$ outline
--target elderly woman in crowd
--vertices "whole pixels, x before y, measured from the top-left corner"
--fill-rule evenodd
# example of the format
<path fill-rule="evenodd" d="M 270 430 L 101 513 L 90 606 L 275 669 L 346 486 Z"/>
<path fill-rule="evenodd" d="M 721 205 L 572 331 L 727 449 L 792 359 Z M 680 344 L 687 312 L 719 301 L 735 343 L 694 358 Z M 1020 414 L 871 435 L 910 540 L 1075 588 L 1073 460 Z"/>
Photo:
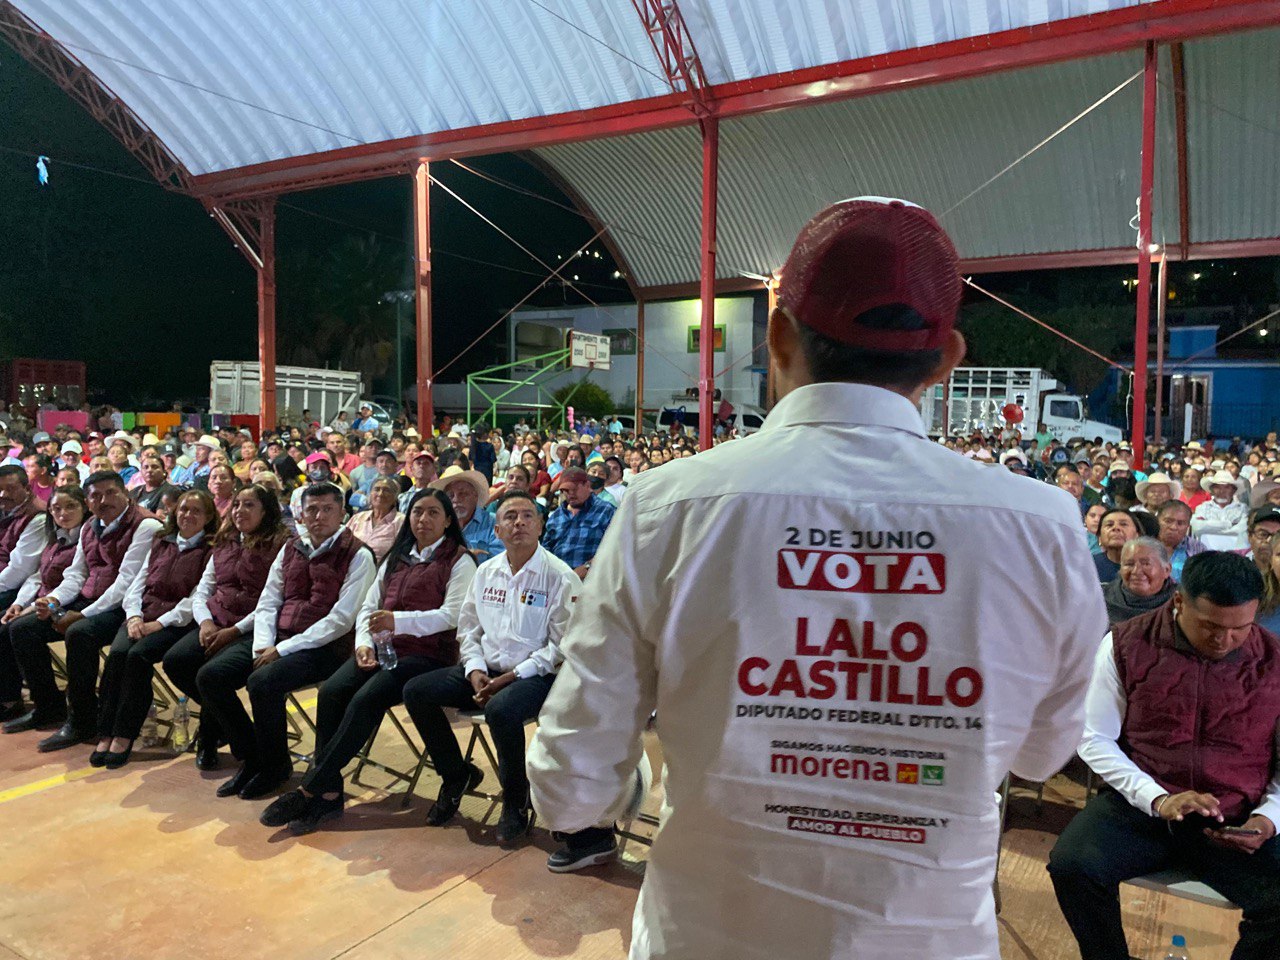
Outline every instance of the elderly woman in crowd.
<path fill-rule="evenodd" d="M 370 508 L 355 514 L 348 523 L 348 527 L 354 535 L 372 550 L 377 561 L 381 562 L 390 549 L 404 521 L 404 515 L 397 511 L 397 502 L 400 494 L 399 483 L 391 477 L 381 477 L 372 484 L 369 494 Z"/>
<path fill-rule="evenodd" d="M 126 616 L 113 641 L 100 679 L 98 728 L 99 742 L 89 758 L 90 765 L 114 769 L 127 763 L 152 701 L 153 667 L 186 632 L 192 618 L 190 596 L 204 572 L 211 549 L 210 539 L 218 528 L 219 517 L 210 494 L 198 489 L 182 493 L 124 598 L 123 607 Z"/>
<path fill-rule="evenodd" d="M 1113 625 L 1151 611 L 1163 605 L 1174 595 L 1175 584 L 1171 576 L 1170 554 L 1167 547 L 1157 539 L 1149 537 L 1138 537 L 1126 542 L 1121 550 L 1120 573 L 1114 580 L 1104 586 L 1103 595 L 1107 607 L 1109 623 Z"/>
<path fill-rule="evenodd" d="M 1093 557 L 1099 578 L 1099 583 L 1106 584 L 1114 580 L 1120 571 L 1121 552 L 1124 544 L 1140 535 L 1140 531 L 1134 518 L 1127 509 L 1112 508 L 1100 517 L 1098 539 L 1102 552 Z"/>
<path fill-rule="evenodd" d="M 1195 467 L 1188 467 L 1183 470 L 1181 481 L 1182 490 L 1178 497 L 1194 511 L 1200 505 L 1210 499 L 1210 494 L 1201 487 L 1201 482 L 1203 471 Z"/>
<path fill-rule="evenodd" d="M 109 446 L 106 451 L 106 456 L 112 470 L 119 474 L 124 481 L 127 489 L 131 489 L 142 482 L 138 477 L 138 468 L 130 463 L 130 457 L 134 454 L 136 441 L 127 435 L 120 434 L 113 437 Z"/>
<path fill-rule="evenodd" d="M 217 513 L 219 518 L 225 517 L 230 508 L 236 491 L 242 485 L 232 469 L 227 463 L 219 463 L 212 467 L 207 477 L 207 488 L 213 499 Z"/>
<path fill-rule="evenodd" d="M 1267 568 L 1263 573 L 1263 592 L 1255 619 L 1259 625 L 1273 633 L 1280 635 L 1280 532 L 1272 536 L 1270 543 L 1270 559 Z"/>
<path fill-rule="evenodd" d="M 239 443 L 236 449 L 235 463 L 233 468 L 238 479 L 242 482 L 248 482 L 250 478 L 249 473 L 250 466 L 258 457 L 257 445 L 249 437 Z"/>

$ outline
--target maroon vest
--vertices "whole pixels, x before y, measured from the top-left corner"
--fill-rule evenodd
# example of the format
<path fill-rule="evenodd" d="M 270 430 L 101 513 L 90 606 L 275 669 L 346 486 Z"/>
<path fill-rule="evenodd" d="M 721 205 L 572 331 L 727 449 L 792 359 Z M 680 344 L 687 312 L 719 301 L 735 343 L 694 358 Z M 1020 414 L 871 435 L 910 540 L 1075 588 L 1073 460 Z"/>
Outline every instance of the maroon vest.
<path fill-rule="evenodd" d="M 1158 609 L 1112 628 L 1116 665 L 1126 696 L 1126 712 L 1119 745 L 1135 764 L 1171 793 L 1192 790 L 1214 794 L 1228 822 L 1240 822 L 1258 805 L 1271 777 L 1275 731 L 1280 712 L 1280 639 L 1254 624 L 1244 645 L 1218 662 L 1198 656 L 1183 640 L 1175 640 L 1175 619 L 1172 600 Z"/>
<path fill-rule="evenodd" d="M 444 540 L 429 561 L 415 564 L 399 563 L 384 582 L 383 608 L 392 611 L 428 611 L 438 609 L 444 601 L 454 562 L 472 562 L 468 555 L 459 560 L 460 549 L 453 540 Z M 459 648 L 455 627 L 429 635 L 397 634 L 393 636 L 393 645 L 399 654 L 422 656 L 451 665 L 459 660 Z"/>
<path fill-rule="evenodd" d="M 176 539 L 167 538 L 154 540 L 148 563 L 147 577 L 143 590 L 142 614 L 144 621 L 154 621 L 177 606 L 179 602 L 190 595 L 199 581 L 210 552 L 210 546 L 206 535 L 196 546 L 180 551 Z"/>
<path fill-rule="evenodd" d="M 130 504 L 119 519 L 119 525 L 109 534 L 100 537 L 95 530 L 96 522 L 91 520 L 82 527 L 81 540 L 84 550 L 88 573 L 80 594 L 90 601 L 98 599 L 108 590 L 117 577 L 125 554 L 139 525 L 148 515 L 134 504 Z"/>
<path fill-rule="evenodd" d="M 345 527 L 331 547 L 317 557 L 311 558 L 302 551 L 300 541 L 297 537 L 287 545 L 283 565 L 283 601 L 277 617 L 277 639 L 284 640 L 308 628 L 331 611 L 337 600 L 351 562 L 360 549 L 369 549 Z"/>
<path fill-rule="evenodd" d="M 207 604 L 215 624 L 220 628 L 232 626 L 246 617 L 256 606 L 268 576 L 271 565 L 284 542 L 283 538 L 265 543 L 253 548 L 247 548 L 238 540 L 220 544 L 212 550 L 215 576 L 214 590 Z"/>
<path fill-rule="evenodd" d="M 77 539 L 71 539 L 65 542 L 56 539 L 53 543 L 47 545 L 42 553 L 39 567 L 40 579 L 40 588 L 38 596 L 43 597 L 48 595 L 62 583 L 65 571 L 73 562 L 78 544 Z"/>
<path fill-rule="evenodd" d="M 31 521 L 45 510 L 46 504 L 32 495 L 22 507 L 20 507 L 7 516 L 0 517 L 0 570 L 5 567 L 23 532 Z"/>

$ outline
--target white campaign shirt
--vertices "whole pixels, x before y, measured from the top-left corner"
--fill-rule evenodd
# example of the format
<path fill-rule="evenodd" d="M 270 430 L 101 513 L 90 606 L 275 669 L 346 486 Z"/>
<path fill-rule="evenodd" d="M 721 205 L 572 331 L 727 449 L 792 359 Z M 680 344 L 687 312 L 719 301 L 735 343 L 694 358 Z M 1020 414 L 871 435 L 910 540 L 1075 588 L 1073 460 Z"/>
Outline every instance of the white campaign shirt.
<path fill-rule="evenodd" d="M 427 636 L 458 626 L 461 608 L 478 566 L 461 550 L 455 559 L 446 588 L 445 596 L 439 609 L 424 611 L 393 611 L 394 633 Z M 372 585 L 366 594 L 357 616 L 355 646 L 373 648 L 374 644 L 369 626 L 369 618 L 383 606 L 386 565 L 384 561 L 379 565 Z M 408 561 L 411 565 L 429 561 L 443 541 L 443 537 L 421 550 L 415 545 L 409 552 Z"/>
<path fill-rule="evenodd" d="M 1127 707 L 1127 700 L 1115 661 L 1112 636 L 1109 632 L 1095 656 L 1092 679 L 1087 693 L 1085 729 L 1078 752 L 1092 770 L 1136 808 L 1151 816 L 1155 816 L 1152 806 L 1156 799 L 1168 793 L 1158 782 L 1139 768 L 1123 751 L 1118 744 Z M 1280 829 L 1280 764 L 1275 764 L 1271 779 L 1259 805 L 1251 812 L 1265 816 Z M 1276 757 L 1280 759 L 1280 722 L 1275 737 Z"/>
<path fill-rule="evenodd" d="M 253 613 L 253 636 L 252 651 L 255 656 L 273 645 L 281 657 L 303 650 L 321 647 L 348 633 L 354 625 L 357 610 L 374 578 L 376 564 L 371 551 L 366 548 L 358 549 L 351 560 L 334 606 L 316 622 L 288 639 L 277 642 L 277 618 L 283 602 L 284 579 L 283 568 L 287 551 L 297 549 L 296 544 L 289 542 L 283 546 L 274 559 L 261 595 Z M 341 529 L 313 550 L 313 558 L 331 549 L 341 533 Z M 310 546 L 309 535 L 302 529 L 300 539 Z"/>
<path fill-rule="evenodd" d="M 148 517 L 141 520 L 124 554 L 115 579 L 103 594 L 80 611 L 87 618 L 122 606 L 125 595 L 148 555 L 155 535 L 163 526 L 158 519 Z M 88 577 L 88 565 L 84 550 L 82 525 L 80 539 L 72 562 L 65 572 L 62 583 L 50 593 L 64 608 L 77 598 Z M 99 535 L 105 535 L 117 528 L 123 518 L 123 513 L 113 521 L 103 526 Z M 85 522 L 92 524 L 98 522 L 92 519 Z"/>
<path fill-rule="evenodd" d="M 565 661 L 544 708 L 528 759 L 534 807 L 549 830 L 573 831 L 594 825 L 614 807 L 638 765 L 643 727 L 654 709 L 668 770 L 666 819 L 652 849 L 634 920 L 631 957 L 671 960 L 933 957 L 998 960 L 992 883 L 999 836 L 996 791 L 1006 772 L 1041 781 L 1065 765 L 1078 744 L 1092 655 L 1106 630 L 1105 611 L 1076 503 L 1064 490 L 964 459 L 925 438 L 918 409 L 897 393 L 862 385 L 825 383 L 799 388 L 782 399 L 758 433 L 635 478 L 605 537 L 562 647 Z"/>
<path fill-rule="evenodd" d="M 7 562 L 0 570 L 0 593 L 12 590 L 19 590 L 33 572 L 37 572 L 43 550 L 47 543 L 47 529 L 48 517 L 44 514 L 38 514 L 30 519 L 22 531 L 15 545 L 11 551 Z"/>
<path fill-rule="evenodd" d="M 520 679 L 556 673 L 562 660 L 559 646 L 583 583 L 568 565 L 539 545 L 532 556 L 518 572 L 513 574 L 505 551 L 480 565 L 466 595 L 458 620 L 458 637 L 464 673 L 482 669 L 494 676 L 512 669 Z"/>

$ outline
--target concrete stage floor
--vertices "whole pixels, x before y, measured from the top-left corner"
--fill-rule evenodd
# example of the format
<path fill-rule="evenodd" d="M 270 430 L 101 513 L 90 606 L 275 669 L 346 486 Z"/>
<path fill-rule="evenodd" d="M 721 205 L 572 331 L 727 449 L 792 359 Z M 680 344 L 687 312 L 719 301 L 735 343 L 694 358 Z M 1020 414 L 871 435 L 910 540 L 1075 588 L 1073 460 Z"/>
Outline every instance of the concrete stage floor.
<path fill-rule="evenodd" d="M 36 733 L 0 738 L 0 960 L 139 960 L 292 958 L 296 960 L 499 960 L 625 957 L 647 847 L 628 841 L 618 863 L 560 877 L 547 872 L 544 860 L 555 844 L 536 827 L 530 842 L 512 852 L 498 847 L 492 836 L 499 810 L 484 799 L 467 798 L 458 821 L 443 829 L 425 828 L 422 820 L 439 783 L 428 770 L 408 810 L 399 809 L 404 787 L 380 771 L 369 769 L 362 778 L 374 788 L 349 785 L 347 813 L 320 832 L 300 839 L 256 822 L 266 802 L 215 798 L 214 789 L 232 770 L 199 773 L 190 754 L 177 759 L 159 749 L 140 752 L 120 771 L 100 771 L 87 766 L 89 745 L 46 756 L 35 752 Z M 1083 788 L 1061 775 L 1049 783 L 1039 812 L 1032 792 L 1014 787 L 1001 869 L 1004 908 L 999 924 L 1005 960 L 1075 960 L 1075 946 L 1055 905 L 1044 864 L 1056 834 L 1082 802 Z M 1228 960 L 1239 914 L 1125 886 L 1121 892 L 1133 955 L 1160 960 L 1172 933 L 1184 933 L 1195 960 Z M 395 767 L 409 764 L 409 750 L 385 723 L 373 756 Z M 485 789 L 496 789 L 484 758 Z M 657 812 L 657 788 L 646 809 Z M 465 739 L 468 722 L 455 729 Z"/>

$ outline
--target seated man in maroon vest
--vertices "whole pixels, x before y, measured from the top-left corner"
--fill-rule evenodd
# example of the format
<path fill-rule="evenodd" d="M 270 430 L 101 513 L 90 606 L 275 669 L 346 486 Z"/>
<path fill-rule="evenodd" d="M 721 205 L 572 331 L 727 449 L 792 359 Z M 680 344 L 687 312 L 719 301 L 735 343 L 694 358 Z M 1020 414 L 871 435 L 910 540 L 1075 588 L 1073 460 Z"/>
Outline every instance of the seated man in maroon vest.
<path fill-rule="evenodd" d="M 313 764 L 297 790 L 284 794 L 265 809 L 260 821 L 271 828 L 287 825 L 296 836 L 314 831 L 323 821 L 341 815 L 343 808 L 343 770 L 377 730 L 386 711 L 402 702 L 404 685 L 417 676 L 458 663 L 457 619 L 478 566 L 469 551 L 451 501 L 442 491 L 429 489 L 415 492 L 407 517 L 362 604 L 357 621 L 355 653 L 322 685 L 318 699 L 316 743 Z"/>
<path fill-rule="evenodd" d="M 131 502 L 119 473 L 102 470 L 86 478 L 85 491 L 92 520 L 82 527 L 76 555 L 58 587 L 35 602 L 37 616 L 16 621 L 10 631 L 11 641 L 34 704 L 32 727 L 65 717 L 61 729 L 39 743 L 40 752 L 54 751 L 95 739 L 98 710 L 96 691 L 101 648 L 111 642 L 125 618 L 123 602 L 128 589 L 143 564 L 161 523 Z M 62 638 L 66 645 L 67 688 L 65 698 L 56 683 L 48 646 Z"/>
<path fill-rule="evenodd" d="M 1250 560 L 1232 553 L 1206 552 L 1187 559 L 1177 594 L 1163 607 L 1114 626 L 1099 651 L 1086 701 L 1086 726 L 1079 753 L 1105 784 L 1063 833 L 1051 853 L 1048 867 L 1060 906 L 1086 960 L 1129 960 L 1123 927 L 1117 886 L 1126 879 L 1174 867 L 1182 867 L 1243 909 L 1243 918 L 1233 960 L 1275 960 L 1280 954 L 1280 779 L 1277 775 L 1277 724 L 1280 719 L 1280 639 L 1252 622 L 1262 590 L 1262 578 Z"/>
<path fill-rule="evenodd" d="M 218 788 L 217 795 L 255 799 L 269 794 L 290 778 L 293 769 L 287 742 L 287 696 L 291 691 L 324 682 L 352 652 L 350 638 L 360 603 L 373 580 L 376 566 L 372 552 L 344 527 L 344 494 L 338 486 L 328 482 L 309 485 L 302 495 L 302 533 L 283 547 L 273 562 L 253 616 L 253 646 L 237 645 L 221 656 L 217 671 L 201 670 L 197 677 L 203 709 L 212 713 L 242 766 L 237 773 Z M 237 694 L 241 685 L 247 689 L 254 714 L 251 722 Z"/>
<path fill-rule="evenodd" d="M 33 495 L 25 468 L 12 464 L 0 466 L 0 611 L 7 611 L 14 603 L 23 584 L 39 566 L 41 555 L 47 540 L 46 529 L 45 503 Z M 13 720 L 23 714 L 21 679 L 6 630 L 0 630 L 0 722 Z"/>

